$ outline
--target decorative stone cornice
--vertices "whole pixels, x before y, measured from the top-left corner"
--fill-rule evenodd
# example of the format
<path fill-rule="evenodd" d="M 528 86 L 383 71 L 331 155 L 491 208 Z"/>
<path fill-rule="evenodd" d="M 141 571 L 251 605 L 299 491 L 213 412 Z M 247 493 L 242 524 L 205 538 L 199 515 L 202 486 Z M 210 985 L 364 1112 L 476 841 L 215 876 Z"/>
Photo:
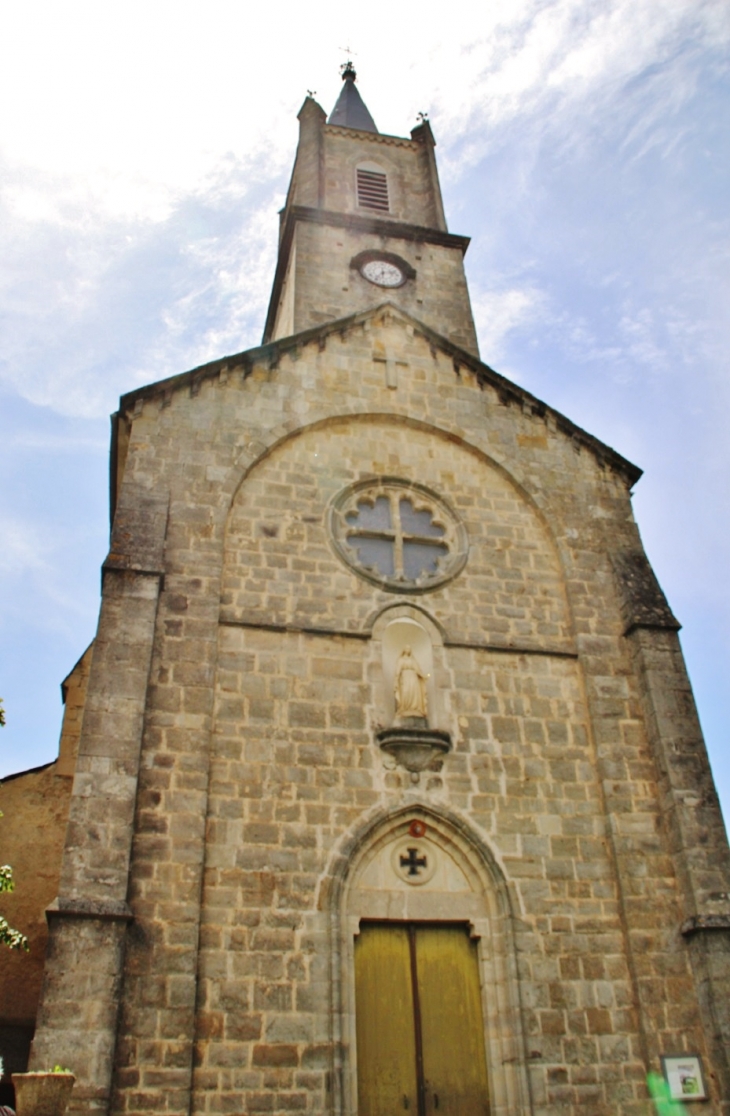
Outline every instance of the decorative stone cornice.
<path fill-rule="evenodd" d="M 123 901 L 107 900 L 73 899 L 58 897 L 46 909 L 46 916 L 49 921 L 53 918 L 65 918 L 88 919 L 104 921 L 130 922 L 134 917 L 130 907 Z"/>
<path fill-rule="evenodd" d="M 403 147 L 416 147 L 418 142 L 411 139 L 367 131 L 331 124 L 325 124 L 323 130 L 327 134 L 352 136 L 354 131 L 358 139 L 383 145 Z"/>
<path fill-rule="evenodd" d="M 330 336 L 343 336 L 352 330 L 366 328 L 368 322 L 401 321 L 435 350 L 439 350 L 451 359 L 455 374 L 459 375 L 461 369 L 471 370 L 480 385 L 492 387 L 504 406 L 515 405 L 540 418 L 550 418 L 555 428 L 577 446 L 586 448 L 603 464 L 623 477 L 629 486 L 633 486 L 642 475 L 642 470 L 610 447 L 537 398 L 405 311 L 389 302 L 309 329 L 209 363 L 173 377 L 139 388 L 121 397 L 119 414 L 140 412 L 146 401 L 156 400 L 160 405 L 168 405 L 172 393 L 183 390 L 189 391 L 191 383 L 215 379 L 229 379 L 235 372 L 247 378 L 256 365 L 275 369 L 283 356 L 288 354 L 296 356 L 308 345 L 316 343 L 323 350 Z"/>

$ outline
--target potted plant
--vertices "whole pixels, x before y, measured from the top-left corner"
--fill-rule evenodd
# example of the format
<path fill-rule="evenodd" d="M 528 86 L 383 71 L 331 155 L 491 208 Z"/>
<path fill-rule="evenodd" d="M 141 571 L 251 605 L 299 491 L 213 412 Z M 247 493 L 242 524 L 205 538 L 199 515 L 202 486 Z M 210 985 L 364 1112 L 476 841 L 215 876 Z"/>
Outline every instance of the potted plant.
<path fill-rule="evenodd" d="M 75 1080 L 74 1072 L 57 1064 L 51 1069 L 46 1071 L 12 1074 L 12 1081 L 15 1091 L 17 1116 L 64 1116 Z"/>

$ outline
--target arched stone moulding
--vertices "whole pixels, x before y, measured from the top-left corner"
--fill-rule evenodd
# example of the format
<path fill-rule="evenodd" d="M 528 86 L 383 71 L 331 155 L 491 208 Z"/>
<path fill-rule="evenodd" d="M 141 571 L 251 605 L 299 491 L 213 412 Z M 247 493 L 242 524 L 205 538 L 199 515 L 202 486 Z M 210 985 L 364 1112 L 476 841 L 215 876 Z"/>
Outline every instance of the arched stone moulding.
<path fill-rule="evenodd" d="M 255 439 L 243 445 L 239 452 L 236 464 L 220 487 L 226 529 L 239 490 L 258 465 L 283 445 L 309 432 L 335 428 L 347 422 L 367 423 L 388 423 L 431 433 L 466 451 L 496 470 L 535 512 L 553 548 L 564 576 L 567 555 L 562 540 L 556 537 L 554 531 L 554 509 L 548 504 L 549 490 L 541 490 L 530 483 L 529 477 L 518 477 L 504 456 L 484 439 L 465 437 L 462 428 L 443 419 L 437 424 L 423 421 L 396 410 L 372 411 L 365 409 L 356 399 L 342 404 L 338 415 L 312 409 L 305 420 L 296 416 L 266 432 L 257 430 Z"/>
<path fill-rule="evenodd" d="M 409 478 L 418 473 L 433 436 L 438 436 L 445 453 L 427 458 L 429 468 L 418 478 L 450 502 L 463 520 L 469 541 L 469 558 L 459 575 L 418 597 L 448 630 L 449 641 L 574 653 L 575 645 L 560 551 L 534 499 L 494 459 L 440 427 L 415 422 L 398 415 L 370 413 L 339 417 L 320 424 L 316 421 L 287 434 L 283 427 L 271 432 L 269 447 L 260 442 L 246 448 L 259 456 L 240 480 L 228 517 L 223 561 L 221 616 L 225 622 L 251 621 L 308 627 L 309 606 L 299 607 L 309 594 L 295 580 L 284 586 L 271 573 L 271 585 L 257 586 L 255 600 L 242 600 L 241 581 L 249 575 L 248 551 L 261 545 L 252 520 L 261 520 L 261 529 L 278 530 L 292 543 L 298 531 L 306 533 L 322 575 L 331 578 L 333 591 L 316 624 L 320 626 L 350 632 L 365 630 L 372 609 L 383 602 L 381 589 L 374 592 L 336 553 L 325 511 L 342 487 L 364 478 L 355 450 L 363 439 L 368 444 L 393 446 L 393 472 Z M 284 509 L 262 513 L 255 499 L 259 487 L 275 483 L 274 474 L 283 467 L 296 474 L 325 452 L 334 467 L 315 469 L 319 515 L 311 519 L 313 493 L 303 494 Z M 504 497 L 515 516 L 513 541 L 503 546 L 489 524 L 502 522 Z M 475 598 L 484 601 L 490 622 L 479 626 L 473 618 Z M 472 489 L 491 507 L 478 513 L 470 502 Z M 446 462 L 456 470 L 458 481 L 449 480 L 444 472 Z M 494 599 L 495 576 L 502 587 L 498 609 Z M 518 612 L 503 615 L 504 608 L 513 604 Z M 519 563 L 513 561 L 511 551 L 519 552 Z"/>
<path fill-rule="evenodd" d="M 490 1116 L 513 1116 L 532 1112 L 526 1064 L 513 929 L 512 907 L 506 880 L 487 844 L 463 820 L 415 800 L 393 812 L 383 813 L 338 851 L 327 886 L 320 895 L 320 903 L 330 907 L 333 1008 L 333 1046 L 335 1057 L 334 1111 L 343 1116 L 357 1116 L 357 1059 L 354 969 L 354 947 L 362 919 L 465 923 L 477 945 L 490 1093 Z M 393 870 L 393 851 L 409 835 L 409 828 L 416 819 L 425 825 L 424 843 L 437 859 L 436 870 L 422 886 L 412 887 Z"/>

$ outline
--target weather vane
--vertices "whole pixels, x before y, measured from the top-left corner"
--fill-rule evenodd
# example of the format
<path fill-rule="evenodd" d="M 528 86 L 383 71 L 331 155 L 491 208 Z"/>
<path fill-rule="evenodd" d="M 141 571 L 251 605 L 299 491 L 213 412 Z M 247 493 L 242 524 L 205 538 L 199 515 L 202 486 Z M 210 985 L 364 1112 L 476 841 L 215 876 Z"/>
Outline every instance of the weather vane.
<path fill-rule="evenodd" d="M 417 119 L 422 122 L 427 122 L 429 118 L 428 112 L 417 112 Z"/>
<path fill-rule="evenodd" d="M 355 53 L 349 46 L 338 48 L 346 53 L 347 59 L 345 63 L 340 66 L 340 70 L 343 80 L 346 80 L 350 76 L 354 81 L 356 77 L 356 72 L 352 61 L 352 57 Z"/>

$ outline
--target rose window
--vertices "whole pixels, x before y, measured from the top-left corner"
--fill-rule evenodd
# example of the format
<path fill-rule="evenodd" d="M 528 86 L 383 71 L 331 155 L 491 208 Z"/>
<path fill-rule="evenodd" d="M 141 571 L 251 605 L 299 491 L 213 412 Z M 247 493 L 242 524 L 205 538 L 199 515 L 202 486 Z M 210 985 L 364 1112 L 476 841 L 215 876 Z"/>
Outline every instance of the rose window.
<path fill-rule="evenodd" d="M 462 567 L 466 558 L 466 534 L 455 514 L 439 497 L 422 486 L 395 479 L 355 484 L 339 495 L 332 508 L 331 523 L 333 538 L 339 554 L 358 574 L 391 590 L 424 591 L 455 575 Z"/>

